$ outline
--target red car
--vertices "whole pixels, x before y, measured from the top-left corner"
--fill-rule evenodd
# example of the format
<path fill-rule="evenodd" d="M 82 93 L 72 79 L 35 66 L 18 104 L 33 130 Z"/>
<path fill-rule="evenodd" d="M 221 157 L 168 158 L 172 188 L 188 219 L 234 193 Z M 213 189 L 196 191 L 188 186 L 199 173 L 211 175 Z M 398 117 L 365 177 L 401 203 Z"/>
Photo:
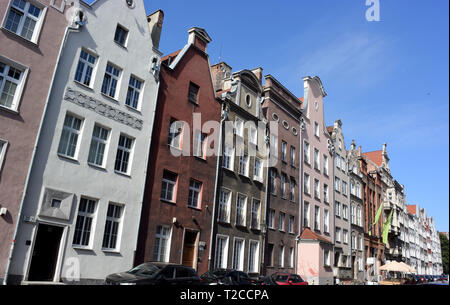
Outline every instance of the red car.
<path fill-rule="evenodd" d="M 281 273 L 277 273 L 279 274 L 274 274 L 272 277 L 273 281 L 278 285 L 308 285 L 308 282 L 304 281 L 299 275 L 295 274 Z"/>

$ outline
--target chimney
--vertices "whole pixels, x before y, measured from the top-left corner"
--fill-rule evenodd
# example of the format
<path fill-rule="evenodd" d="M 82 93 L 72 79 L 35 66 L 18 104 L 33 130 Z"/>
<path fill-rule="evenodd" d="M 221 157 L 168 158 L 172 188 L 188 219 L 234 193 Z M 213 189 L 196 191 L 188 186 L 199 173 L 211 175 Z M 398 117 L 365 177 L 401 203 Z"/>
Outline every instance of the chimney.
<path fill-rule="evenodd" d="M 356 140 L 352 139 L 351 147 L 351 151 L 354 151 L 356 147 L 355 141 Z"/>
<path fill-rule="evenodd" d="M 387 155 L 387 151 L 386 149 L 387 145 L 385 142 L 382 146 L 382 163 L 385 164 L 386 168 L 389 169 L 389 159 Z"/>
<path fill-rule="evenodd" d="M 153 45 L 156 49 L 159 49 L 160 38 L 161 36 L 162 28 L 164 17 L 164 13 L 162 10 L 158 10 L 153 13 L 147 16 L 147 20 L 150 32 Z"/>
<path fill-rule="evenodd" d="M 362 154 L 362 150 L 361 146 L 358 146 L 358 155 L 361 156 Z"/>
<path fill-rule="evenodd" d="M 260 85 L 262 82 L 262 77 L 263 69 L 261 67 L 257 67 L 259 68 L 256 68 L 250 71 L 257 77 L 258 81 L 259 79 Z"/>
<path fill-rule="evenodd" d="M 201 50 L 206 53 L 208 42 L 209 44 L 212 40 L 204 29 L 197 27 L 193 27 L 188 30 L 189 35 L 188 38 L 188 44 L 192 44 Z"/>
<path fill-rule="evenodd" d="M 221 62 L 212 66 L 211 65 L 211 70 L 213 82 L 214 84 L 214 88 L 216 92 L 224 89 L 224 81 L 229 78 L 231 77 L 232 69 L 229 65 L 224 62 Z"/>

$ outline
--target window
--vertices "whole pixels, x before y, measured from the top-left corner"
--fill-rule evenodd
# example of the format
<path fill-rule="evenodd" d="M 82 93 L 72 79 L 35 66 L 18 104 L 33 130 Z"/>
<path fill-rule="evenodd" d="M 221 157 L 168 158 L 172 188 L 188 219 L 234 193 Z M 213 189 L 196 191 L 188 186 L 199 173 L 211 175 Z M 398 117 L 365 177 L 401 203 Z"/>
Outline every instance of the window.
<path fill-rule="evenodd" d="M 172 201 L 170 202 L 175 202 L 176 193 L 177 175 L 177 174 L 164 170 L 163 175 L 161 193 L 160 198 L 163 200 Z"/>
<path fill-rule="evenodd" d="M 310 227 L 310 206 L 308 202 L 305 202 L 304 205 L 304 226 L 306 227 Z"/>
<path fill-rule="evenodd" d="M 111 96 L 109 97 L 115 98 L 117 85 L 120 75 L 121 71 L 120 70 L 109 63 L 108 62 L 106 69 L 102 85 L 101 92 L 106 95 Z"/>
<path fill-rule="evenodd" d="M 5 141 L 0 139 L 0 171 L 1 173 L 4 157 L 5 159 L 6 150 L 8 142 Z"/>
<path fill-rule="evenodd" d="M 8 65 L 0 61 L 0 105 L 9 109 L 15 110 L 18 108 L 18 104 L 19 96 L 20 88 L 24 74 L 23 71 Z"/>
<path fill-rule="evenodd" d="M 314 229 L 316 230 L 320 230 L 320 207 L 316 206 L 315 207 L 315 212 L 314 217 L 315 215 L 314 224 Z"/>
<path fill-rule="evenodd" d="M 362 211 L 361 207 L 358 206 L 357 209 L 357 224 L 358 226 L 362 226 Z"/>
<path fill-rule="evenodd" d="M 236 208 L 236 225 L 245 226 L 246 222 L 246 212 L 247 200 L 247 196 L 240 194 L 239 193 L 237 197 Z"/>
<path fill-rule="evenodd" d="M 326 209 L 324 209 L 324 232 L 329 233 L 329 211 Z"/>
<path fill-rule="evenodd" d="M 249 248 L 249 265 L 248 269 L 249 273 L 257 273 L 259 269 L 259 242 L 257 241 L 250 241 Z"/>
<path fill-rule="evenodd" d="M 290 165 L 294 167 L 295 167 L 295 148 L 294 146 L 290 146 Z"/>
<path fill-rule="evenodd" d="M 342 213 L 343 219 L 346 219 L 347 221 L 348 217 L 348 206 L 344 204 L 342 206 Z"/>
<path fill-rule="evenodd" d="M 201 192 L 202 187 L 202 183 L 191 178 L 190 182 L 189 191 L 188 202 L 188 206 L 191 207 L 196 208 L 200 208 Z"/>
<path fill-rule="evenodd" d="M 226 145 L 224 149 L 223 164 L 222 166 L 230 170 L 234 170 L 234 151 L 232 147 L 227 145 Z"/>
<path fill-rule="evenodd" d="M 120 224 L 121 224 L 122 212 L 123 207 L 120 205 L 110 203 L 108 206 L 107 215 L 102 245 L 103 249 L 116 249 L 119 232 Z"/>
<path fill-rule="evenodd" d="M 274 245 L 269 243 L 268 242 L 267 257 L 267 261 L 266 261 L 268 265 L 269 266 L 273 266 L 273 260 L 274 254 L 273 256 L 274 249 Z"/>
<path fill-rule="evenodd" d="M 272 134 L 271 133 L 270 140 L 270 154 L 273 158 L 277 159 L 278 157 L 278 137 L 276 135 Z"/>
<path fill-rule="evenodd" d="M 361 198 L 361 187 L 359 183 L 357 183 L 356 186 L 356 196 L 359 198 Z"/>
<path fill-rule="evenodd" d="M 336 177 L 335 178 L 335 191 L 340 192 L 340 178 Z"/>
<path fill-rule="evenodd" d="M 61 206 L 62 201 L 58 199 L 52 199 L 51 202 L 51 207 L 54 208 L 60 208 Z"/>
<path fill-rule="evenodd" d="M 358 250 L 360 250 L 361 252 L 362 248 L 362 238 L 360 234 L 358 237 Z"/>
<path fill-rule="evenodd" d="M 222 190 L 220 195 L 219 210 L 218 216 L 218 220 L 222 222 L 230 222 L 229 207 L 230 207 L 231 197 L 231 192 L 227 190 Z"/>
<path fill-rule="evenodd" d="M 190 81 L 188 95 L 188 100 L 193 103 L 198 104 L 198 98 L 199 86 L 191 82 Z"/>
<path fill-rule="evenodd" d="M 316 122 L 314 122 L 314 135 L 317 137 L 319 137 L 319 124 Z"/>
<path fill-rule="evenodd" d="M 284 141 L 282 141 L 281 146 L 281 153 L 282 161 L 285 162 L 286 162 L 287 145 L 288 144 Z"/>
<path fill-rule="evenodd" d="M 276 195 L 276 170 L 272 168 L 269 170 L 270 176 L 270 182 L 269 187 L 270 185 L 270 190 L 271 194 Z"/>
<path fill-rule="evenodd" d="M 227 268 L 228 247 L 228 244 L 229 236 L 217 235 L 216 240 L 215 261 L 215 265 L 214 263 L 215 268 L 220 268 L 224 269 Z"/>
<path fill-rule="evenodd" d="M 248 141 L 252 144 L 257 145 L 257 129 L 255 127 L 251 126 L 249 130 L 250 134 L 249 139 L 250 137 L 250 141 Z"/>
<path fill-rule="evenodd" d="M 310 164 L 310 152 L 309 143 L 305 141 L 304 144 L 304 162 L 308 164 Z"/>
<path fill-rule="evenodd" d="M 350 183 L 350 191 L 351 195 L 356 195 L 355 184 L 353 180 L 351 180 Z"/>
<path fill-rule="evenodd" d="M 343 242 L 344 244 L 348 244 L 348 230 L 344 229 L 343 232 Z"/>
<path fill-rule="evenodd" d="M 153 257 L 153 261 L 166 262 L 170 261 L 169 260 L 170 246 L 170 242 L 171 228 L 168 226 L 157 225 L 156 229 L 155 242 L 154 246 Z"/>
<path fill-rule="evenodd" d="M 73 116 L 69 114 L 66 114 L 65 118 L 62 132 L 58 148 L 58 154 L 70 157 L 75 157 L 78 139 L 82 123 L 82 120 Z"/>
<path fill-rule="evenodd" d="M 351 222 L 352 224 L 356 224 L 356 209 L 354 205 L 352 203 L 351 208 Z"/>
<path fill-rule="evenodd" d="M 182 122 L 172 118 L 170 121 L 169 133 L 168 140 L 168 144 L 173 147 L 180 149 L 181 149 L 182 138 L 183 124 Z"/>
<path fill-rule="evenodd" d="M 292 268 L 294 267 L 294 249 L 295 248 L 291 247 L 289 249 L 289 267 Z"/>
<path fill-rule="evenodd" d="M 341 168 L 344 173 L 346 169 L 346 161 L 344 157 L 342 157 L 341 160 Z"/>
<path fill-rule="evenodd" d="M 90 147 L 88 158 L 88 163 L 100 166 L 103 166 L 104 162 L 103 161 L 106 148 L 107 144 L 108 135 L 109 131 L 105 128 L 99 126 L 95 124 L 92 136 Z"/>
<path fill-rule="evenodd" d="M 290 177 L 290 187 L 289 198 L 291 202 L 295 202 L 295 179 L 292 177 Z"/>
<path fill-rule="evenodd" d="M 310 176 L 306 173 L 304 173 L 304 193 L 309 194 L 310 194 Z"/>
<path fill-rule="evenodd" d="M 339 242 L 340 244 L 341 240 L 341 228 L 337 227 L 335 229 L 335 238 L 336 242 Z"/>
<path fill-rule="evenodd" d="M 73 245 L 80 246 L 89 246 L 90 242 L 91 228 L 96 208 L 96 201 L 82 197 L 80 201 L 74 234 L 73 241 Z"/>
<path fill-rule="evenodd" d="M 262 181 L 262 162 L 260 158 L 256 157 L 255 156 L 254 167 L 254 179 L 260 181 Z"/>
<path fill-rule="evenodd" d="M 282 269 L 284 266 L 284 251 L 285 253 L 284 249 L 285 250 L 284 246 L 280 246 L 280 252 L 279 261 L 279 265 Z"/>
<path fill-rule="evenodd" d="M 235 120 L 235 134 L 243 138 L 244 136 L 244 124 L 243 120 L 238 117 L 236 117 Z"/>
<path fill-rule="evenodd" d="M 319 152 L 315 147 L 314 150 L 314 168 L 318 170 L 320 170 L 320 157 Z"/>
<path fill-rule="evenodd" d="M 126 105 L 131 107 L 135 109 L 138 109 L 139 105 L 139 101 L 140 93 L 142 88 L 143 82 L 139 80 L 135 77 L 134 76 L 130 76 L 129 84 L 127 94 L 126 101 Z"/>
<path fill-rule="evenodd" d="M 353 231 L 351 234 L 351 249 L 356 249 L 355 244 L 356 246 L 356 239 L 355 234 Z"/>
<path fill-rule="evenodd" d="M 340 168 L 341 159 L 340 156 L 337 154 L 336 154 L 335 159 L 336 166 L 339 170 Z"/>
<path fill-rule="evenodd" d="M 90 83 L 92 76 L 96 61 L 96 57 L 94 56 L 82 49 L 80 53 L 80 56 L 75 75 L 75 80 L 78 82 L 83 84 L 90 87 Z"/>
<path fill-rule="evenodd" d="M 323 173 L 328 176 L 328 157 L 325 155 L 323 155 Z"/>
<path fill-rule="evenodd" d="M 193 155 L 200 158 L 205 159 L 206 159 L 206 152 L 207 136 L 206 134 L 199 132 L 201 131 L 196 131 L 194 135 L 194 142 Z"/>
<path fill-rule="evenodd" d="M 342 194 L 346 196 L 347 194 L 347 182 L 343 181 L 342 182 Z"/>
<path fill-rule="evenodd" d="M 340 217 L 341 213 L 340 210 L 341 205 L 340 202 L 336 201 L 335 202 L 335 215 Z"/>
<path fill-rule="evenodd" d="M 294 233 L 294 220 L 295 220 L 294 216 L 290 215 L 289 217 L 288 228 L 288 232 L 290 233 Z"/>
<path fill-rule="evenodd" d="M 36 6 L 29 1 L 19 0 L 13 0 L 11 4 L 10 8 L 4 27 L 10 31 L 15 33 L 19 35 L 28 40 L 35 41 L 37 37 L 37 27 L 39 24 L 43 9 Z"/>
<path fill-rule="evenodd" d="M 329 188 L 327 184 L 324 184 L 324 202 L 327 202 L 328 204 L 329 200 Z"/>
<path fill-rule="evenodd" d="M 330 266 L 330 251 L 328 250 L 324 250 L 324 265 L 326 266 Z"/>
<path fill-rule="evenodd" d="M 364 258 L 360 257 L 358 259 L 358 269 L 359 271 L 363 271 L 364 270 L 363 259 Z"/>
<path fill-rule="evenodd" d="M 249 158 L 247 154 L 243 154 L 245 155 L 239 157 L 239 174 L 246 176 L 248 176 L 248 158 Z"/>
<path fill-rule="evenodd" d="M 286 198 L 286 191 L 287 175 L 285 173 L 281 173 L 281 180 L 280 184 L 281 188 L 280 196 L 284 199 Z"/>
<path fill-rule="evenodd" d="M 235 238 L 234 240 L 233 257 L 233 262 L 232 267 L 233 269 L 243 271 L 243 262 L 244 254 L 243 256 L 244 246 L 244 240 L 239 238 Z"/>
<path fill-rule="evenodd" d="M 260 211 L 260 201 L 256 199 L 254 199 L 252 204 L 252 208 L 251 213 L 252 213 L 251 218 L 251 228 L 255 229 L 259 229 L 260 219 L 259 215 Z"/>
<path fill-rule="evenodd" d="M 122 173 L 128 174 L 129 169 L 130 157 L 132 149 L 133 141 L 133 139 L 129 137 L 124 135 L 120 135 L 117 151 L 116 158 L 115 167 L 115 171 Z"/>
<path fill-rule="evenodd" d="M 121 45 L 121 46 L 125 46 L 127 40 L 128 34 L 128 30 L 127 30 L 123 27 L 121 25 L 117 25 L 114 37 L 114 41 Z"/>
<path fill-rule="evenodd" d="M 268 220 L 268 226 L 269 228 L 274 229 L 274 224 L 275 210 L 271 209 L 269 209 Z"/>
<path fill-rule="evenodd" d="M 320 183 L 318 179 L 314 179 L 314 196 L 316 199 L 320 199 Z"/>
<path fill-rule="evenodd" d="M 279 214 L 279 218 L 278 227 L 279 231 L 284 231 L 284 225 L 285 217 L 285 213 L 281 212 Z"/>

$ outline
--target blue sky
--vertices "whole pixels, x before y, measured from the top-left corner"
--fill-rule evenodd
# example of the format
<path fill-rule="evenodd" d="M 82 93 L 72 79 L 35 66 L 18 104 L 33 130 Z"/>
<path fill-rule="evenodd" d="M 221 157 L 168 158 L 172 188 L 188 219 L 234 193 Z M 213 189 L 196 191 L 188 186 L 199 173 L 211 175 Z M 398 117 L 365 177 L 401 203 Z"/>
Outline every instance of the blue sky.
<path fill-rule="evenodd" d="M 408 204 L 416 204 L 427 209 L 428 215 L 434 216 L 437 229 L 441 231 L 449 231 L 449 34 L 449 2 L 445 0 L 426 1 L 406 0 L 380 0 L 380 22 L 368 22 L 365 18 L 367 7 L 364 0 L 266 1 L 220 1 L 202 0 L 190 1 L 144 0 L 149 13 L 161 8 L 165 14 L 160 50 L 165 54 L 182 48 L 187 41 L 187 30 L 194 25 L 205 28 L 213 40 L 208 48 L 211 64 L 217 63 L 220 58 L 232 66 L 234 71 L 246 68 L 262 67 L 265 74 L 272 74 L 296 95 L 303 96 L 302 76 L 317 75 L 322 79 L 327 95 L 325 99 L 325 117 L 327 125 L 331 125 L 335 119 L 342 119 L 347 148 L 353 138 L 366 151 L 379 150 L 386 141 L 392 175 L 401 183 L 405 185 Z"/>

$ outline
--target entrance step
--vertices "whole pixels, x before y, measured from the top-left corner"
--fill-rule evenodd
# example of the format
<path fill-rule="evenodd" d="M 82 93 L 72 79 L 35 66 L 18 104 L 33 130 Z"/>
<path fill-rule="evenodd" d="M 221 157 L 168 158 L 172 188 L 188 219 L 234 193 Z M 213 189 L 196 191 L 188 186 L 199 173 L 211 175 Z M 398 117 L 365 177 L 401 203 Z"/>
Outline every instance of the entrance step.
<path fill-rule="evenodd" d="M 61 282 L 43 281 L 23 281 L 22 280 L 21 285 L 66 285 L 66 284 Z"/>

